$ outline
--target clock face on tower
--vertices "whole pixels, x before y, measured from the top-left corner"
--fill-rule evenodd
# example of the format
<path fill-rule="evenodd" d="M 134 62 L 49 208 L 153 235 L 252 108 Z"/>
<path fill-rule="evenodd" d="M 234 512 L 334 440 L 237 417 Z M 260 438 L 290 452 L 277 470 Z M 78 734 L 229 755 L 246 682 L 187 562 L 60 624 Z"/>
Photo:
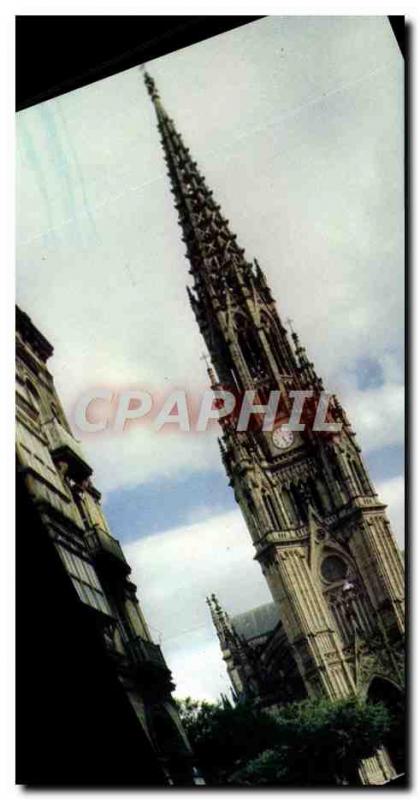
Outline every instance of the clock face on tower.
<path fill-rule="evenodd" d="M 272 437 L 272 441 L 274 445 L 277 449 L 284 450 L 290 448 L 294 441 L 294 435 L 293 431 L 285 430 L 278 426 L 273 432 Z"/>

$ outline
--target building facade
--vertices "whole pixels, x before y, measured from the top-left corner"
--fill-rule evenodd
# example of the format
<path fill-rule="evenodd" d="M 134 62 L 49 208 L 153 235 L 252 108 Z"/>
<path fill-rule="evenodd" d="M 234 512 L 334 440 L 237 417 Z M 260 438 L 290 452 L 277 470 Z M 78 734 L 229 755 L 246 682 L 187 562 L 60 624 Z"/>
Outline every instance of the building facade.
<path fill-rule="evenodd" d="M 250 701 L 260 708 L 272 708 L 293 701 L 305 699 L 307 693 L 282 624 L 277 603 L 271 602 L 231 617 L 221 606 L 214 594 L 206 599 L 219 641 L 222 655 L 232 686 L 232 694 L 235 702 Z"/>
<path fill-rule="evenodd" d="M 400 697 L 404 682 L 404 590 L 403 563 L 383 504 L 367 471 L 354 430 L 339 400 L 331 397 L 327 420 L 342 427 L 339 435 L 314 431 L 312 423 L 324 386 L 295 331 L 289 336 L 278 314 L 267 280 L 257 261 L 249 262 L 162 103 L 153 80 L 146 72 L 145 80 L 155 111 L 193 283 L 188 289 L 191 305 L 212 361 L 209 373 L 213 389 L 230 389 L 239 399 L 247 391 L 253 391 L 255 404 L 265 405 L 271 391 L 279 391 L 280 403 L 274 431 L 264 431 L 257 418 L 248 431 L 238 432 L 235 415 L 221 419 L 220 451 L 227 475 L 253 541 L 256 555 L 278 610 L 279 624 L 259 650 L 259 675 L 255 664 L 237 671 L 246 687 L 245 673 L 254 675 L 252 693 L 260 684 L 268 661 L 269 683 L 274 676 L 274 688 L 257 690 L 260 696 L 294 699 L 299 696 L 338 698 L 350 696 Z M 361 767 L 364 782 L 381 783 L 395 774 L 385 750 Z M 290 418 L 294 391 L 309 393 L 305 404 L 306 422 L 298 432 L 281 430 L 281 424 Z M 211 600 L 212 610 L 222 647 L 235 639 L 235 626 L 228 635 L 229 621 Z M 233 663 L 245 638 L 236 636 L 236 645 L 224 649 L 231 676 L 235 674 Z"/>
<path fill-rule="evenodd" d="M 192 753 L 171 694 L 174 684 L 160 647 L 152 639 L 130 578 L 131 570 L 118 541 L 112 536 L 101 506 L 101 495 L 93 484 L 92 471 L 70 429 L 47 364 L 54 349 L 22 310 L 17 309 L 16 354 L 17 543 L 17 778 L 20 783 L 38 784 L 153 785 L 189 784 L 193 782 Z"/>

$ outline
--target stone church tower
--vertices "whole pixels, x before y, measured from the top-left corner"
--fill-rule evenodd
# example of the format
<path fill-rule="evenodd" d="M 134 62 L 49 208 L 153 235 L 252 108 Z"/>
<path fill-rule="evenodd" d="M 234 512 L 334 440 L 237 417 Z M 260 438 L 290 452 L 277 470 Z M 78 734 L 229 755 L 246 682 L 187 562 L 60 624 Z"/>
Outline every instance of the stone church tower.
<path fill-rule="evenodd" d="M 255 553 L 279 611 L 282 628 L 308 696 L 339 698 L 355 694 L 366 697 L 374 681 L 384 692 L 402 689 L 404 674 L 404 588 L 402 560 L 386 512 L 366 469 L 354 431 L 337 397 L 330 398 L 328 420 L 343 425 L 339 434 L 313 431 L 311 424 L 304 424 L 299 432 L 281 431 L 279 425 L 290 417 L 293 391 L 313 392 L 305 403 L 306 423 L 313 421 L 315 405 L 325 388 L 295 331 L 288 336 L 259 263 L 249 263 L 178 132 L 162 105 L 152 77 L 145 75 L 145 82 L 154 105 L 193 282 L 187 293 L 214 367 L 209 372 L 213 388 L 228 388 L 241 398 L 246 390 L 255 390 L 254 403 L 266 404 L 270 389 L 280 392 L 280 412 L 273 432 L 263 430 L 257 419 L 251 430 L 239 433 L 232 417 L 221 419 L 220 450 L 227 474 L 255 546 Z"/>

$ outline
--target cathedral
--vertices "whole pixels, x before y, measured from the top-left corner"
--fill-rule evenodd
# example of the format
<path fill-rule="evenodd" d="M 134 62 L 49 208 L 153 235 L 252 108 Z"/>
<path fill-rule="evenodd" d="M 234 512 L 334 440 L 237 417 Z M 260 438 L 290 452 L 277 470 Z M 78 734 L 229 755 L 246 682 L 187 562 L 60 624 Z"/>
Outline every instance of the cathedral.
<path fill-rule="evenodd" d="M 340 436 L 318 431 L 306 423 L 297 432 L 280 427 L 290 417 L 293 391 L 308 392 L 307 418 L 311 417 L 311 406 L 324 390 L 323 383 L 296 332 L 288 333 L 279 316 L 263 270 L 257 261 L 248 261 L 190 153 L 163 106 L 153 79 L 145 72 L 146 87 L 153 103 L 192 278 L 192 287 L 188 289 L 191 306 L 212 361 L 209 375 L 212 389 L 229 389 L 237 396 L 254 389 L 256 402 L 263 406 L 272 390 L 280 392 L 280 412 L 273 432 L 265 431 L 257 421 L 248 431 L 238 432 L 232 416 L 221 419 L 220 451 L 229 481 L 255 547 L 255 553 L 274 602 L 231 620 L 213 594 L 208 601 L 236 698 L 246 697 L 265 708 L 308 697 L 344 698 L 351 696 L 379 700 L 394 707 L 402 704 L 405 669 L 404 644 L 404 587 L 403 564 L 387 515 L 368 473 L 352 425 L 337 397 L 330 397 L 329 420 L 341 425 Z M 360 766 L 361 780 L 368 784 L 382 784 L 404 770 L 403 731 Z"/>
<path fill-rule="evenodd" d="M 92 470 L 69 426 L 47 364 L 54 349 L 24 311 L 17 309 L 16 335 L 16 425 L 17 487 L 16 538 L 17 782 L 33 786 L 190 785 L 196 782 L 191 750 L 172 696 L 174 685 L 161 648 L 152 639 L 136 595 L 136 586 L 130 579 L 130 569 L 118 540 L 112 536 L 101 506 L 101 496 L 93 481 Z"/>

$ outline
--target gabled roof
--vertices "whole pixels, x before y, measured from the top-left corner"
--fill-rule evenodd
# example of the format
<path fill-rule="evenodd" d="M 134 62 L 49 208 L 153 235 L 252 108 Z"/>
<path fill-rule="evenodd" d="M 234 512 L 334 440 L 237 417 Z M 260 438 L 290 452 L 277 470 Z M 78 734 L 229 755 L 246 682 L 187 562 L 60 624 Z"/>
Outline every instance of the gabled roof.
<path fill-rule="evenodd" d="M 248 641 L 271 633 L 280 621 L 279 611 L 275 603 L 271 602 L 257 607 L 248 611 L 232 617 L 231 621 L 237 633 L 242 636 Z"/>

